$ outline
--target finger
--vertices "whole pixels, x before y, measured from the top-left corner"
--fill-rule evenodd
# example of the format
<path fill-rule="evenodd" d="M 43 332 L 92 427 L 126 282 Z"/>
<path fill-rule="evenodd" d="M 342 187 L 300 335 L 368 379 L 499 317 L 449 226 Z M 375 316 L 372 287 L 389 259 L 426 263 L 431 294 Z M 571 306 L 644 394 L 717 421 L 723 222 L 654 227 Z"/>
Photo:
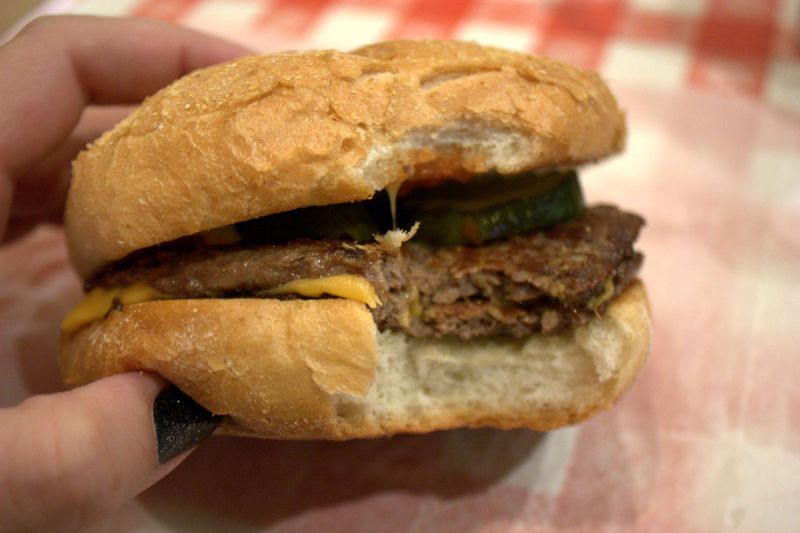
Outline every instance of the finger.
<path fill-rule="evenodd" d="M 88 103 L 135 103 L 177 78 L 197 68 L 229 59 L 248 53 L 244 48 L 203 34 L 152 20 L 85 17 L 41 17 L 27 26 L 13 39 L 0 49 L 0 100 L 3 104 L 0 115 L 0 168 L 12 173 L 40 158 L 57 146 L 76 124 L 83 108 Z"/>
<path fill-rule="evenodd" d="M 11 206 L 8 224 L 4 237 L 0 241 L 10 241 L 25 233 L 40 222 L 60 223 L 71 174 L 71 163 L 80 151 L 106 131 L 110 129 L 132 111 L 133 106 L 90 106 L 85 109 L 78 124 L 68 138 L 57 148 L 46 157 L 15 178 L 16 182 L 24 185 L 17 188 Z M 49 191 L 44 197 L 41 191 Z"/>
<path fill-rule="evenodd" d="M 10 41 L 0 48 L 0 90 L 0 182 L 11 179 L 16 190 L 27 186 L 15 178 L 26 168 L 45 157 L 62 143 L 77 122 L 85 105 L 90 102 L 105 104 L 137 102 L 181 75 L 197 68 L 247 54 L 244 48 L 200 33 L 155 21 L 142 19 L 108 19 L 92 17 L 43 17 L 32 22 Z M 0 226 L 6 222 L 7 210 L 0 213 Z M 37 190 L 41 198 L 47 197 L 50 190 Z M 9 204 L 9 198 L 0 197 L 0 206 Z M 9 184 L 0 184 L 0 193 L 8 190 Z"/>
<path fill-rule="evenodd" d="M 43 530 L 57 525 L 60 530 L 74 530 L 109 513 L 162 478 L 185 457 L 186 453 L 160 466 L 158 460 L 153 419 L 153 401 L 164 383 L 158 378 L 142 373 L 130 373 L 107 378 L 68 392 L 31 398 L 15 408 L 0 410 L 0 480 L 0 530 Z"/>

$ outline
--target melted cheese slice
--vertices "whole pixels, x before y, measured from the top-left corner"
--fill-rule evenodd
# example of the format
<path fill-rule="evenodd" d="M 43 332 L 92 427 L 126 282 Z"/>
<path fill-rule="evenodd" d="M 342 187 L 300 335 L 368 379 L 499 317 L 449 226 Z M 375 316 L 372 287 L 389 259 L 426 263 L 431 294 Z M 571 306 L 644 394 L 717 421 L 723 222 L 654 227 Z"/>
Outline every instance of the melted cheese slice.
<path fill-rule="evenodd" d="M 613 277 L 608 277 L 604 283 L 603 292 L 593 297 L 588 303 L 589 309 L 596 310 L 603 304 L 611 298 L 614 294 L 615 286 L 614 288 Z"/>
<path fill-rule="evenodd" d="M 129 286 L 106 289 L 98 287 L 89 292 L 85 298 L 71 309 L 63 321 L 61 328 L 64 333 L 71 333 L 92 322 L 106 316 L 116 301 L 123 305 L 127 305 L 168 298 L 145 283 L 138 283 Z M 307 297 L 316 298 L 326 294 L 352 300 L 366 304 L 370 309 L 382 304 L 372 286 L 364 277 L 353 275 L 338 275 L 323 278 L 294 280 L 268 291 L 268 294 L 276 295 L 292 293 Z"/>
<path fill-rule="evenodd" d="M 71 309 L 63 321 L 61 328 L 64 333 L 71 333 L 84 326 L 103 317 L 109 312 L 116 301 L 123 305 L 127 305 L 164 298 L 161 294 L 146 283 L 138 283 L 125 287 L 119 287 L 108 289 L 98 287 L 90 291 L 84 299 Z"/>
<path fill-rule="evenodd" d="M 353 275 L 337 275 L 315 279 L 299 279 L 291 281 L 268 291 L 268 294 L 277 295 L 291 293 L 313 298 L 317 298 L 326 294 L 356 301 L 366 304 L 370 309 L 382 304 L 371 284 L 364 277 Z"/>

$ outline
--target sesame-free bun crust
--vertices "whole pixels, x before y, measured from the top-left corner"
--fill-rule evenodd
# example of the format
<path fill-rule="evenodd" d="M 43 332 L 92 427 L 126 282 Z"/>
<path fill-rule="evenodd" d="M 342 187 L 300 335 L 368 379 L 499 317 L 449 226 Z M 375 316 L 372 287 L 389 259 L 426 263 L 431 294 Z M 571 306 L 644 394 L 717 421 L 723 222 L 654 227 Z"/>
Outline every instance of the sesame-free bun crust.
<path fill-rule="evenodd" d="M 323 51 L 254 56 L 196 71 L 148 98 L 141 107 L 77 156 L 65 216 L 71 258 L 84 280 L 106 264 L 136 250 L 220 226 L 299 207 L 365 200 L 394 181 L 452 174 L 468 175 L 493 170 L 506 174 L 539 167 L 575 165 L 607 156 L 622 149 L 625 133 L 623 117 L 607 87 L 597 75 L 548 59 L 466 43 L 435 41 L 379 43 L 350 53 Z"/>
<path fill-rule="evenodd" d="M 562 335 L 535 335 L 527 339 L 485 339 L 471 342 L 410 338 L 398 332 L 378 332 L 365 306 L 351 301 L 330 299 L 316 301 L 256 299 L 177 300 L 129 305 L 71 335 L 61 337 L 61 364 L 66 383 L 75 386 L 116 373 L 140 369 L 157 372 L 215 413 L 227 415 L 220 432 L 272 438 L 301 439 L 312 438 L 339 439 L 385 436 L 400 432 L 421 432 L 460 427 L 527 428 L 545 430 L 575 423 L 611 406 L 636 378 L 649 350 L 651 324 L 646 292 L 638 280 L 617 298 L 602 317 Z"/>

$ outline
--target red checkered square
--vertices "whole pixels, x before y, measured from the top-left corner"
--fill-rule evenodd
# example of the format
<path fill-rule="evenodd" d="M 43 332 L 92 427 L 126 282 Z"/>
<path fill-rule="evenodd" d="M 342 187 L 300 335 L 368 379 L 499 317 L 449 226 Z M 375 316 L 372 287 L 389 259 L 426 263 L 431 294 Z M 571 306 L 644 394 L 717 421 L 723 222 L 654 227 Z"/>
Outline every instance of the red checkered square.
<path fill-rule="evenodd" d="M 622 3 L 615 1 L 589 2 L 566 1 L 553 5 L 544 27 L 540 44 L 537 51 L 542 54 L 558 58 L 573 64 L 587 68 L 597 68 L 599 61 L 609 37 L 614 34 Z"/>
<path fill-rule="evenodd" d="M 479 0 L 474 3 L 471 12 L 472 18 L 513 26 L 525 26 L 537 28 L 544 28 L 550 17 L 550 9 L 548 5 L 515 0 Z"/>
<path fill-rule="evenodd" d="M 325 8 L 332 3 L 331 0 L 274 0 L 263 13 L 263 15 L 253 22 L 258 27 L 264 30 L 273 29 L 283 34 L 304 34 L 311 28 Z"/>
<path fill-rule="evenodd" d="M 745 18 L 752 21 L 770 22 L 774 18 L 779 2 L 778 0 L 710 0 L 708 12 L 710 18 L 725 17 Z"/>
<path fill-rule="evenodd" d="M 572 65 L 584 68 L 597 69 L 606 41 L 605 37 L 597 37 L 575 33 L 571 35 L 552 35 L 545 37 L 537 48 L 536 52 L 543 55 L 559 59 Z"/>
<path fill-rule="evenodd" d="M 457 26 L 465 17 L 471 6 L 471 2 L 456 0 L 443 0 L 435 2 L 431 2 L 424 0 L 413 0 L 400 15 L 388 36 L 390 38 L 451 38 Z"/>
<path fill-rule="evenodd" d="M 338 5 L 344 5 L 353 7 L 357 7 L 374 10 L 381 9 L 399 11 L 406 8 L 414 0 L 340 0 L 340 1 L 333 2 Z"/>
<path fill-rule="evenodd" d="M 770 41 L 773 29 L 772 20 L 762 20 L 722 15 L 707 17 L 699 26 L 695 46 L 699 54 L 729 58 L 740 58 L 764 62 L 769 54 Z"/>
<path fill-rule="evenodd" d="M 689 81 L 691 86 L 727 93 L 735 93 L 747 95 L 760 95 L 762 88 L 765 69 L 770 53 L 770 48 L 774 27 L 772 18 L 759 17 L 747 18 L 737 15 L 732 15 L 720 9 L 715 9 L 699 24 L 695 45 L 695 59 L 690 70 Z M 725 10 L 730 11 L 730 5 Z"/>
<path fill-rule="evenodd" d="M 649 41 L 662 43 L 681 42 L 689 42 L 694 39 L 697 29 L 697 23 L 695 19 L 673 15 L 648 12 L 627 11 L 621 15 L 616 29 L 618 37 L 623 37 L 635 40 Z"/>
<path fill-rule="evenodd" d="M 774 58 L 800 61 L 800 28 L 790 30 L 779 28 L 773 33 L 772 40 L 771 51 Z"/>
<path fill-rule="evenodd" d="M 691 65 L 688 80 L 690 86 L 723 94 L 734 95 L 758 96 L 762 93 L 765 64 L 764 62 L 743 61 L 739 59 L 707 56 L 698 56 Z"/>
<path fill-rule="evenodd" d="M 549 20 L 548 27 L 549 31 L 556 34 L 577 35 L 590 35 L 596 38 L 605 37 L 614 34 L 622 2 L 616 1 L 609 1 L 587 2 L 567 0 L 554 5 Z"/>

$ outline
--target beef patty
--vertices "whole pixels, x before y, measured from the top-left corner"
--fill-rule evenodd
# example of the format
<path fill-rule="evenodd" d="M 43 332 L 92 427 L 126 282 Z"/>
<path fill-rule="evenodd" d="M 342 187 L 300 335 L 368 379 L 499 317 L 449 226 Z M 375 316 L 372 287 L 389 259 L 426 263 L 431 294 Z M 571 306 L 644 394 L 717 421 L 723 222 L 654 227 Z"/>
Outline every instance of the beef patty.
<path fill-rule="evenodd" d="M 412 336 L 425 337 L 455 336 L 464 339 L 487 336 L 525 336 L 539 332 L 550 333 L 584 323 L 605 310 L 608 302 L 634 279 L 643 257 L 632 248 L 644 219 L 610 206 L 594 206 L 576 219 L 546 229 L 477 247 L 457 246 L 435 248 L 412 241 L 404 244 L 401 252 L 376 243 L 361 244 L 340 240 L 296 240 L 288 243 L 185 248 L 173 246 L 145 250 L 114 264 L 92 280 L 89 286 L 113 287 L 145 282 L 169 298 L 223 297 L 267 297 L 267 291 L 294 279 L 349 274 L 364 276 L 371 282 L 383 304 L 372 311 L 379 329 L 401 330 Z"/>

